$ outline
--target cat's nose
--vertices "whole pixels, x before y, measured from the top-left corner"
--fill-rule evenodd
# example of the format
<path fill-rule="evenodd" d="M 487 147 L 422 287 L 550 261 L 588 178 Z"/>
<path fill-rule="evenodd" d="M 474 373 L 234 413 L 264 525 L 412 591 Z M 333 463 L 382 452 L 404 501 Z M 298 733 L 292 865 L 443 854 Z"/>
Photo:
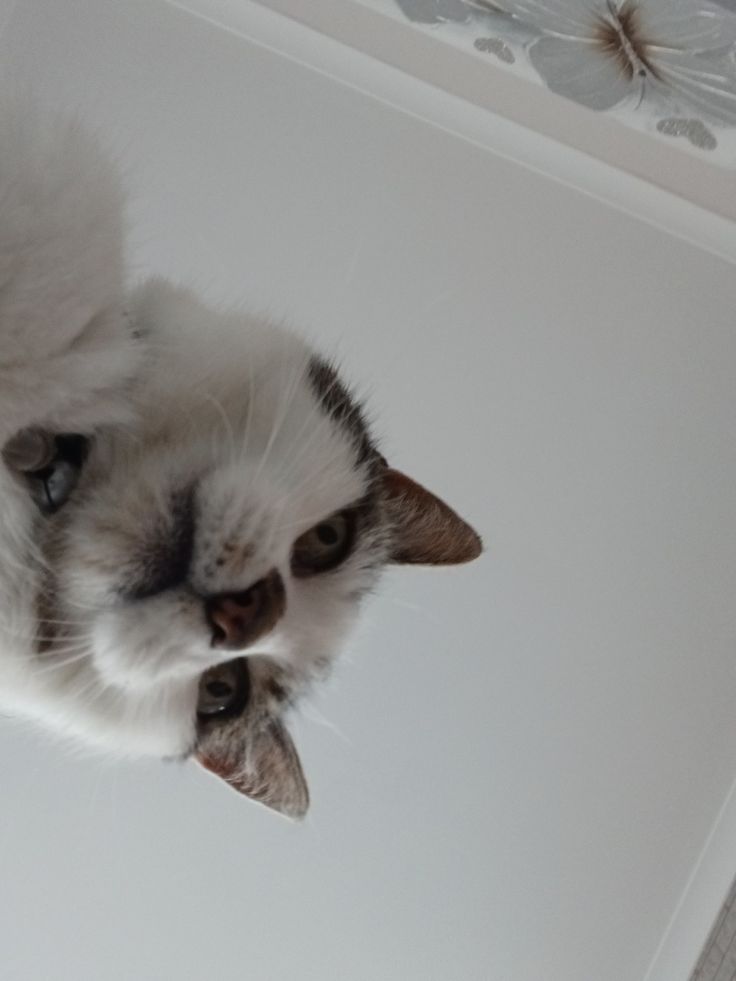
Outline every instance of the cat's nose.
<path fill-rule="evenodd" d="M 283 582 L 278 572 L 274 570 L 246 590 L 212 596 L 205 601 L 205 611 L 212 630 L 211 647 L 232 650 L 243 649 L 271 630 L 284 613 L 286 605 L 286 597 Z"/>

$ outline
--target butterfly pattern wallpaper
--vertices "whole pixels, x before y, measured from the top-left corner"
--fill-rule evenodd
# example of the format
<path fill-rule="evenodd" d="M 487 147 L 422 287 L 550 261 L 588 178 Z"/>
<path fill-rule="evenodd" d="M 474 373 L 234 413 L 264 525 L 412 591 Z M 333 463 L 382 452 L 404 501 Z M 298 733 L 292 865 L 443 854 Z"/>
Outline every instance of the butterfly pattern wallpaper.
<path fill-rule="evenodd" d="M 557 94 L 595 111 L 609 113 L 623 122 L 678 143 L 725 166 L 736 168 L 736 0 L 394 0 L 401 16 L 426 29 L 441 32 L 445 39 L 524 77 L 535 80 Z"/>

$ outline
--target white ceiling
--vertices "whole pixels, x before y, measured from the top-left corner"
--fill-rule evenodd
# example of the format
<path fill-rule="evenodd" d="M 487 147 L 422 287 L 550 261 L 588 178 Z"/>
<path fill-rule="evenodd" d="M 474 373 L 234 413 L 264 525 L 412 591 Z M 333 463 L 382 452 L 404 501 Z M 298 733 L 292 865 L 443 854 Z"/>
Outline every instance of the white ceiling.
<path fill-rule="evenodd" d="M 73 977 L 80 981 L 159 981 L 164 978 L 278 981 L 643 981 L 736 774 L 733 744 L 736 563 L 734 559 L 734 266 L 695 245 L 235 34 L 155 0 L 22 0 L 8 20 L 0 45 L 5 85 L 31 86 L 46 103 L 77 107 L 124 160 L 131 192 L 132 248 L 136 271 L 170 273 L 219 300 L 244 300 L 304 328 L 328 351 L 337 351 L 369 401 L 390 458 L 453 502 L 483 533 L 489 549 L 479 564 L 449 572 L 393 572 L 371 605 L 333 683 L 295 723 L 315 803 L 306 824 L 294 827 L 230 794 L 193 767 L 81 759 L 7 719 L 0 728 L 4 799 L 0 824 L 3 976 L 10 981 Z M 650 978 L 685 979 L 736 861 L 700 879 L 701 902 L 688 925 L 675 969 Z"/>

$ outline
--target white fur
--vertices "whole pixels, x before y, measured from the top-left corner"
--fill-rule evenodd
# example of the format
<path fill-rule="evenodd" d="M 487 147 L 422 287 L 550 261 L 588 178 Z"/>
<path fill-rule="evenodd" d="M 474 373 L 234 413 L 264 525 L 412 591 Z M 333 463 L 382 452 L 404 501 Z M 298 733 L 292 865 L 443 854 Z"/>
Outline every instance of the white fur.
<path fill-rule="evenodd" d="M 181 755 L 193 746 L 198 679 L 206 668 L 235 655 L 211 648 L 202 596 L 245 589 L 275 567 L 286 585 L 286 613 L 270 634 L 246 653 L 264 655 L 286 668 L 295 691 L 328 664 L 353 617 L 357 596 L 372 584 L 386 548 L 380 534 L 368 535 L 338 572 L 301 580 L 290 575 L 289 558 L 293 541 L 316 522 L 364 496 L 370 477 L 349 437 L 319 405 L 306 374 L 311 352 L 291 333 L 238 312 L 222 313 L 206 308 L 189 292 L 156 280 L 126 298 L 123 285 L 120 193 L 106 161 L 73 122 L 6 112 L 0 125 L 0 444 L 30 425 L 94 435 L 91 452 L 75 494 L 56 516 L 40 517 L 22 479 L 0 466 L 0 703 L 10 711 L 33 717 L 56 730 L 124 754 Z M 187 583 L 147 599 L 120 600 L 121 585 L 137 575 L 150 542 L 167 534 L 172 521 L 171 494 L 193 486 L 197 512 L 193 556 Z M 51 592 L 53 614 L 40 622 L 47 649 L 39 649 L 38 599 L 43 588 Z"/>

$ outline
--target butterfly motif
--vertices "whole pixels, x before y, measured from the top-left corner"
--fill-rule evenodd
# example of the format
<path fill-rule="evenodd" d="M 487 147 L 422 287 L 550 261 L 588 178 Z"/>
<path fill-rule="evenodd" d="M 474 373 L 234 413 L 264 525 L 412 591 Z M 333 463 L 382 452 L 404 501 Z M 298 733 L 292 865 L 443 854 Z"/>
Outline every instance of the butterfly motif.
<path fill-rule="evenodd" d="M 712 119 L 725 124 L 736 125 L 736 65 L 733 54 L 736 43 L 736 17 L 711 3 L 686 0 L 507 0 L 497 0 L 510 16 L 535 26 L 541 34 L 528 48 L 529 60 L 551 90 L 593 109 L 608 110 L 634 96 L 640 101 L 652 94 L 683 103 Z"/>
<path fill-rule="evenodd" d="M 534 69 L 551 91 L 592 109 L 605 111 L 626 103 L 637 106 L 651 98 L 658 108 L 665 104 L 674 116 L 697 114 L 718 123 L 736 126 L 736 0 L 537 0 L 395 0 L 407 17 L 423 24 L 476 21 L 494 25 L 502 37 L 526 38 L 523 46 Z M 476 49 L 498 53 L 488 40 L 503 44 L 501 39 L 477 38 Z M 700 148 L 710 149 L 710 140 L 698 140 Z"/>

